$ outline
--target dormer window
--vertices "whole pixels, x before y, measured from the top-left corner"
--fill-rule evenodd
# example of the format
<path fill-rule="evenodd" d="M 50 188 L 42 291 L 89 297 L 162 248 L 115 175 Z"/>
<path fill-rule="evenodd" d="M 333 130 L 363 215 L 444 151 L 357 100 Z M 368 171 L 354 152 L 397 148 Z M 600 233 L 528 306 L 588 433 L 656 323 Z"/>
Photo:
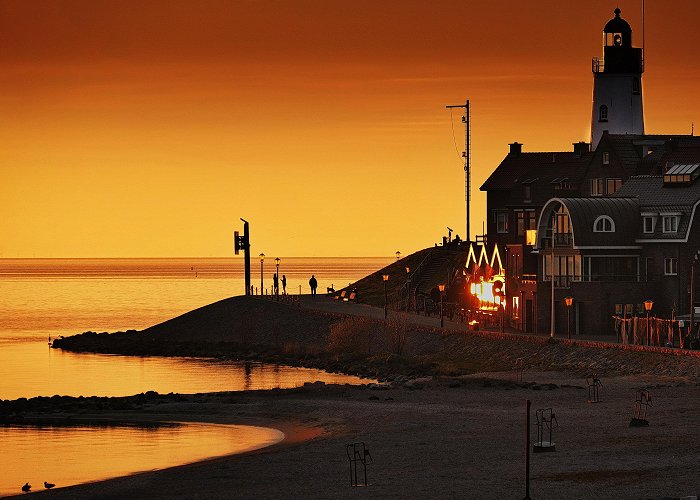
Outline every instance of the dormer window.
<path fill-rule="evenodd" d="M 615 226 L 614 222 L 610 217 L 605 215 L 600 215 L 595 221 L 593 227 L 593 231 L 600 233 L 604 232 L 607 233 L 611 232 L 615 232 Z"/>
<path fill-rule="evenodd" d="M 678 231 L 679 216 L 674 214 L 669 215 L 664 215 L 662 221 L 663 219 L 663 233 L 677 233 Z"/>
<path fill-rule="evenodd" d="M 609 165 L 610 161 L 609 152 L 605 151 L 602 154 L 602 164 L 605 165 Z"/>
<path fill-rule="evenodd" d="M 654 216 L 644 216 L 643 219 L 643 232 L 646 234 L 650 234 L 654 233 L 655 229 L 656 217 Z"/>
<path fill-rule="evenodd" d="M 607 105 L 601 105 L 599 109 L 599 122 L 607 122 L 608 120 L 608 109 Z"/>

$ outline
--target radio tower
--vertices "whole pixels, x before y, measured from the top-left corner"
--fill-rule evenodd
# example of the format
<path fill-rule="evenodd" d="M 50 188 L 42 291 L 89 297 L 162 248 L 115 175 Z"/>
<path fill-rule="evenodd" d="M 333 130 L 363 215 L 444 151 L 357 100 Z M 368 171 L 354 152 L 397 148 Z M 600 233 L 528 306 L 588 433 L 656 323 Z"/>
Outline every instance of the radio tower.
<path fill-rule="evenodd" d="M 464 108 L 465 111 L 462 117 L 462 121 L 465 127 L 465 147 L 462 153 L 462 157 L 464 161 L 465 189 L 466 217 L 466 235 L 465 242 L 471 242 L 470 223 L 470 178 L 471 174 L 470 169 L 470 158 L 471 154 L 470 149 L 470 102 L 468 99 L 464 105 L 449 105 L 445 108 Z"/>

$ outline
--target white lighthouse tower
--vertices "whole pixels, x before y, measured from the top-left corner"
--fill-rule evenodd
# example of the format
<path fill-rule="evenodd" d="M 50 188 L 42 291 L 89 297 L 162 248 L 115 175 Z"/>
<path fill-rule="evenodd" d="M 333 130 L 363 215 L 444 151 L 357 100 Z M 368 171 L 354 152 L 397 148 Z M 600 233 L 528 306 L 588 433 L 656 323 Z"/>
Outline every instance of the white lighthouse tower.
<path fill-rule="evenodd" d="M 597 57 L 593 59 L 592 68 L 594 79 L 592 117 L 591 122 L 591 139 L 593 148 L 596 147 L 604 131 L 614 134 L 644 134 L 644 126 L 641 77 L 644 70 L 643 63 L 643 52 L 641 48 L 632 47 L 632 30 L 629 24 L 620 17 L 621 9 L 615 8 L 615 17 L 606 24 L 603 31 L 604 37 L 604 56 L 602 60 Z"/>

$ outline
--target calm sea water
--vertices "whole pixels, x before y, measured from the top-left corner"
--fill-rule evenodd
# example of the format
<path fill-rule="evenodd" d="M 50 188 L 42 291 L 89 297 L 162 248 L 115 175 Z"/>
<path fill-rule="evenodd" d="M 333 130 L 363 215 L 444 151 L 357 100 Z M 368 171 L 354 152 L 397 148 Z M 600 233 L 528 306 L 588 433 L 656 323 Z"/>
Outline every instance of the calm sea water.
<path fill-rule="evenodd" d="M 144 328 L 244 291 L 242 259 L 225 258 L 217 259 L 0 259 L 0 399 L 51 395 L 118 396 L 148 391 L 189 393 L 299 386 L 306 382 L 320 380 L 329 383 L 364 383 L 362 379 L 315 370 L 248 363 L 219 363 L 198 359 L 150 358 L 70 353 L 48 348 L 48 339 L 88 331 L 113 331 Z M 232 453 L 269 444 L 277 435 L 273 429 L 251 433 L 235 428 L 185 426 L 170 428 L 147 429 L 110 427 L 60 428 L 0 427 L 0 441 L 3 445 L 0 480 L 0 494 L 17 493 L 24 482 L 31 481 L 35 490 L 43 489 L 43 480 L 66 485 L 187 462 L 214 455 Z M 284 258 L 279 271 L 287 277 L 289 293 L 308 292 L 308 279 L 314 273 L 321 289 L 332 284 L 338 289 L 390 263 L 389 258 Z M 108 443 L 110 455 L 128 457 L 107 463 L 88 454 L 94 443 Z M 274 265 L 265 264 L 263 288 L 271 286 Z M 253 285 L 260 287 L 259 260 L 253 268 Z M 207 444 L 222 437 L 224 448 Z M 176 455 L 175 449 L 191 450 Z M 12 476 L 4 472 L 12 466 Z"/>

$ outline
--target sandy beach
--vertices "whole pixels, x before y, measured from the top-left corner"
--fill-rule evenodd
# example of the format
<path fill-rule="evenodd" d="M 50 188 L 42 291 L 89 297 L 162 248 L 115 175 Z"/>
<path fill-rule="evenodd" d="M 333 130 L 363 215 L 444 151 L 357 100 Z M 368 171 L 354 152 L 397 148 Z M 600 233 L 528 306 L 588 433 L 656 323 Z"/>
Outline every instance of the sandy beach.
<path fill-rule="evenodd" d="M 32 399 L 24 403 L 2 402 L 3 418 L 135 419 L 163 421 L 198 421 L 269 426 L 285 431 L 285 441 L 255 452 L 40 493 L 65 498 L 294 498 L 523 498 L 525 493 L 525 399 L 532 400 L 531 440 L 536 440 L 535 409 L 552 408 L 559 423 L 553 434 L 557 452 L 531 455 L 531 498 L 677 498 L 700 493 L 700 477 L 697 473 L 700 445 L 696 437 L 700 429 L 700 358 L 661 352 L 631 351 L 537 339 L 451 333 L 447 335 L 413 325 L 399 364 L 387 353 L 350 359 L 324 358 L 324 362 L 373 372 L 381 361 L 388 366 L 381 374 L 385 382 L 367 387 L 308 385 L 300 389 L 190 395 L 155 395 L 127 398 L 62 398 L 58 401 Z M 283 345 L 308 338 L 307 354 L 328 342 L 320 317 L 330 325 L 348 318 L 297 307 L 286 321 L 288 339 L 276 339 Z M 345 444 L 362 441 L 368 446 L 373 460 L 368 466 L 369 487 L 351 488 Z M 182 340 L 201 341 L 202 325 L 188 337 L 184 326 L 202 316 L 201 310 L 137 335 L 153 349 L 151 335 L 168 336 L 168 328 Z M 230 331 L 224 309 L 244 306 L 224 301 L 205 310 L 206 315 L 217 309 L 210 333 L 212 350 L 219 354 L 226 348 L 216 331 Z M 652 396 L 648 427 L 630 428 L 636 388 L 647 388 Z M 589 404 L 584 374 L 594 371 L 601 375 L 600 403 Z M 510 368 L 516 356 L 526 360 L 522 383 Z M 314 332 L 292 323 L 297 314 L 303 319 L 310 314 Z M 283 305 L 257 302 L 251 307 L 276 308 L 278 314 L 286 314 Z M 261 345 L 245 347 L 261 353 Z M 483 371 L 485 365 L 494 366 L 494 371 Z"/>

